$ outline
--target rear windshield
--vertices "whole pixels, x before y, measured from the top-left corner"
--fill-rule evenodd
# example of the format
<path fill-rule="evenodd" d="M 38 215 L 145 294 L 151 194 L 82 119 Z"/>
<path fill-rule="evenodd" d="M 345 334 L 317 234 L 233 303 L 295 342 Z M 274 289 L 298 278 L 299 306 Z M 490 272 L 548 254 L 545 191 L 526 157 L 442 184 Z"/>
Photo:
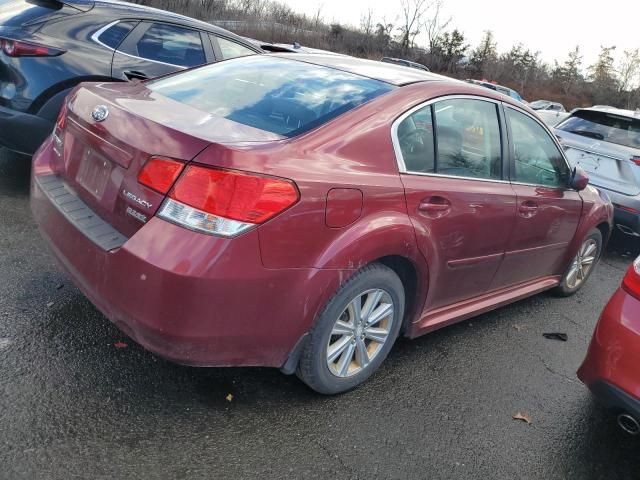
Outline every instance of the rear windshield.
<path fill-rule="evenodd" d="M 391 84 L 330 68 L 287 59 L 264 55 L 240 58 L 206 66 L 146 83 L 148 88 L 165 96 L 214 115 L 221 116 L 239 123 L 288 137 L 298 135 L 318 126 L 394 88 Z"/>
<path fill-rule="evenodd" d="M 586 110 L 573 113 L 567 120 L 557 127 L 561 130 L 591 138 L 616 144 L 634 148 L 640 148 L 640 119 L 632 118 L 611 113 Z"/>
<path fill-rule="evenodd" d="M 0 26 L 16 27 L 21 26 L 27 23 L 35 22 L 56 12 L 63 7 L 62 3 L 46 1 L 8 0 L 0 0 Z"/>

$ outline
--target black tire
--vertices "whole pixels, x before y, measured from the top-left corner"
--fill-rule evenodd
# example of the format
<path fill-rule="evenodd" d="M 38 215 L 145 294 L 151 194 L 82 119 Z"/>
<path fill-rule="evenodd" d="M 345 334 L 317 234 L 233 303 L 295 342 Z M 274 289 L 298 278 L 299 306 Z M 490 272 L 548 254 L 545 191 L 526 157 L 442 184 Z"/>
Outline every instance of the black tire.
<path fill-rule="evenodd" d="M 582 288 L 594 270 L 598 261 L 602 253 L 603 241 L 601 232 L 597 229 L 593 229 L 582 241 L 578 250 L 579 251 L 585 243 L 591 239 L 596 242 L 597 247 L 597 251 L 595 254 L 595 259 L 592 265 L 581 282 L 574 287 L 568 285 L 567 281 L 576 257 L 572 258 L 564 273 L 560 283 L 552 292 L 558 296 L 565 297 L 573 295 Z M 576 256 L 579 254 L 576 251 Z"/>
<path fill-rule="evenodd" d="M 400 331 L 404 315 L 405 295 L 403 284 L 397 274 L 385 265 L 374 263 L 363 268 L 341 286 L 322 311 L 310 333 L 310 337 L 302 353 L 296 374 L 304 382 L 316 392 L 329 395 L 345 392 L 356 387 L 373 374 L 388 355 Z M 369 364 L 353 375 L 346 377 L 340 377 L 331 372 L 327 363 L 327 347 L 336 321 L 343 313 L 352 300 L 372 289 L 380 289 L 386 292 L 393 303 L 392 321 L 387 338 Z"/>

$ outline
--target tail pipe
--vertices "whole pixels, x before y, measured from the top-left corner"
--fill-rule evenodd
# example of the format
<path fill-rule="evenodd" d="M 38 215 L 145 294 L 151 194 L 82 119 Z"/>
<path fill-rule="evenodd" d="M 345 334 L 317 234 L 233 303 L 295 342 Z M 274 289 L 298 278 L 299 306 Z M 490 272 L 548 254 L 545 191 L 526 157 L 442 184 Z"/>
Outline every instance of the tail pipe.
<path fill-rule="evenodd" d="M 619 427 L 627 433 L 634 436 L 640 434 L 640 423 L 637 418 L 632 415 L 628 413 L 622 413 L 618 415 L 617 420 Z"/>

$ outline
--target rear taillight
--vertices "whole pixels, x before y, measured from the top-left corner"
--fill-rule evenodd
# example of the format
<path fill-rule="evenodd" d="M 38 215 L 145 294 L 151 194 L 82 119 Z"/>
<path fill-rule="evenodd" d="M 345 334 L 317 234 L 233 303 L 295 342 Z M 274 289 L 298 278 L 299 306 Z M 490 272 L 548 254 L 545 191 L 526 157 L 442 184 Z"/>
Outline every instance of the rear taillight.
<path fill-rule="evenodd" d="M 640 167 L 640 156 L 633 156 L 632 158 L 631 156 L 631 161 L 637 165 L 639 165 Z"/>
<path fill-rule="evenodd" d="M 66 123 L 68 109 L 68 105 L 66 101 L 64 101 L 55 124 L 53 133 L 54 149 L 55 153 L 59 156 L 61 156 L 63 152 L 63 141 L 64 135 L 63 133 Z"/>
<path fill-rule="evenodd" d="M 151 157 L 138 174 L 138 182 L 162 194 L 166 194 L 180 174 L 184 166 L 184 163 L 171 159 L 160 157 Z"/>
<path fill-rule="evenodd" d="M 640 299 L 640 258 L 639 256 L 629 268 L 623 280 L 622 284 L 625 291 L 630 294 L 639 299 Z"/>
<path fill-rule="evenodd" d="M 251 173 L 189 165 L 179 178 L 160 209 L 158 216 L 191 229 L 205 233 L 230 237 L 237 235 L 256 225 L 263 223 L 286 210 L 298 201 L 299 193 L 294 183 L 289 180 Z"/>
<path fill-rule="evenodd" d="M 20 41 L 0 38 L 0 48 L 7 56 L 14 57 L 44 57 L 57 56 L 65 52 L 64 51 L 46 46 Z"/>

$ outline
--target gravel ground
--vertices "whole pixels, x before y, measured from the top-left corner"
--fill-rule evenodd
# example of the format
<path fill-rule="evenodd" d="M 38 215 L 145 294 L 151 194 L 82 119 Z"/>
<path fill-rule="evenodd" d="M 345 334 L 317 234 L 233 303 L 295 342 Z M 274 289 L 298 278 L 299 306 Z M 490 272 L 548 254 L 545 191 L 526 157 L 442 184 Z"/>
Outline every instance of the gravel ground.
<path fill-rule="evenodd" d="M 0 154 L 0 479 L 130 478 L 360 478 L 621 479 L 640 478 L 640 440 L 621 433 L 610 415 L 598 407 L 575 376 L 599 313 L 639 248 L 625 239 L 615 238 L 584 290 L 565 300 L 544 293 L 413 341 L 400 340 L 379 372 L 359 390 L 331 398 L 316 395 L 297 380 L 270 369 L 197 369 L 170 364 L 143 350 L 112 326 L 55 266 L 31 218 L 28 203 L 28 160 Z M 543 339 L 543 331 L 567 331 L 567 343 Z M 528 412 L 531 425 L 511 419 L 516 412 Z M 127 343 L 126 348 L 115 348 L 117 342 Z"/>

